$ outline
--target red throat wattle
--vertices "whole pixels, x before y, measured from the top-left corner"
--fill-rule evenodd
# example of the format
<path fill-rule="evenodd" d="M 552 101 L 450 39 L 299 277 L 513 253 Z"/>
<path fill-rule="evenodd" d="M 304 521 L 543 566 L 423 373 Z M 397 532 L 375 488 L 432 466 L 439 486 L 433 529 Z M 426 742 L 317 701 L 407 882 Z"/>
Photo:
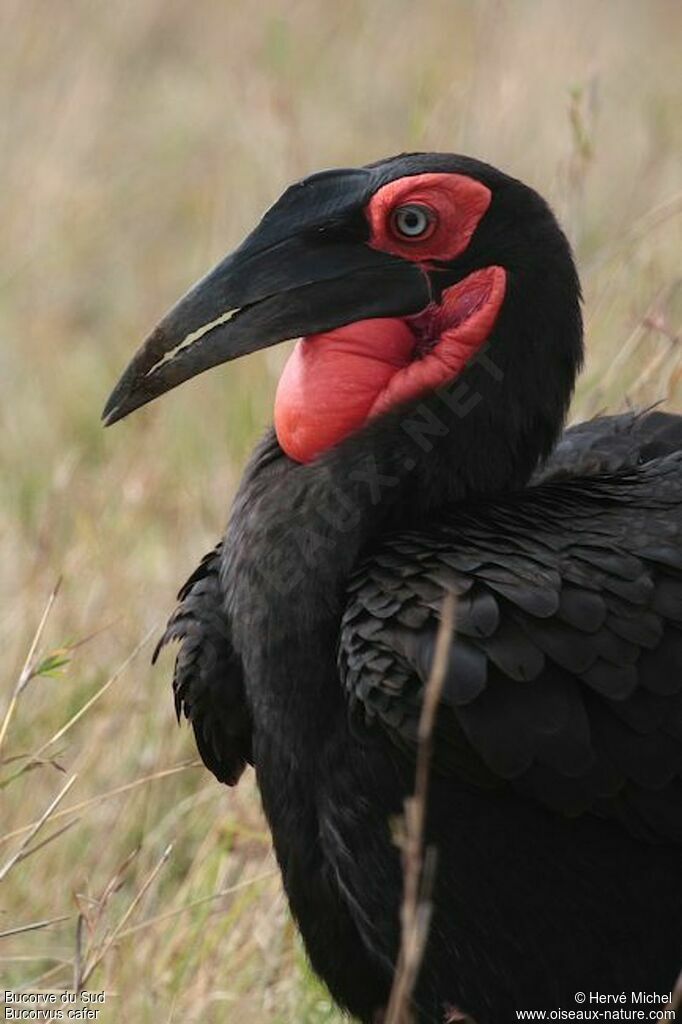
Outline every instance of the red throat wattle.
<path fill-rule="evenodd" d="M 363 426 L 368 420 L 436 388 L 457 377 L 490 335 L 504 298 L 507 275 L 501 267 L 491 266 L 475 272 L 443 293 L 441 305 L 432 305 L 415 317 L 364 320 L 299 340 L 286 364 L 277 388 L 274 419 L 279 443 L 290 458 L 305 464 Z"/>

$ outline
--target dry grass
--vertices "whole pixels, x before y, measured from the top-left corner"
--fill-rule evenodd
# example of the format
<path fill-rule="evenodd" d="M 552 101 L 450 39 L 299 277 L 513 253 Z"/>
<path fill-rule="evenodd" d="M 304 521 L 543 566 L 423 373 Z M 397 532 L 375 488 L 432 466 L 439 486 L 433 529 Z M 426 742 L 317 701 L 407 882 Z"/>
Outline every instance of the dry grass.
<path fill-rule="evenodd" d="M 453 593 L 446 593 L 440 615 L 440 622 L 430 674 L 425 686 L 418 728 L 418 745 L 416 754 L 414 790 L 405 801 L 404 813 L 397 825 L 395 839 L 401 850 L 404 887 L 401 909 L 401 940 L 389 999 L 385 1014 L 385 1024 L 412 1024 L 412 1002 L 430 931 L 433 908 L 432 895 L 438 857 L 437 847 L 425 845 L 425 833 L 432 763 L 435 724 L 448 665 L 449 653 L 455 626 L 455 597 Z"/>
<path fill-rule="evenodd" d="M 64 577 L 10 717 L 2 748 L 0 869 L 15 857 L 0 886 L 0 986 L 68 986 L 76 979 L 111 993 L 101 1020 L 322 1022 L 340 1019 L 308 974 L 280 892 L 252 779 L 228 794 L 197 765 L 191 736 L 174 725 L 166 662 L 151 670 L 148 644 L 130 661 L 130 654 L 169 612 L 176 587 L 220 532 L 244 455 L 267 420 L 282 352 L 276 349 L 200 379 L 107 433 L 97 423 L 103 399 L 137 341 L 177 294 L 237 240 L 289 180 L 321 166 L 355 163 L 412 148 L 461 150 L 489 159 L 536 185 L 552 200 L 576 244 L 585 286 L 590 358 L 577 395 L 575 414 L 666 398 L 679 409 L 682 403 L 681 309 L 682 6 L 672 0 L 595 3 L 591 0 L 350 0 L 340 5 L 301 0 L 119 0 L 2 0 L 0 7 L 0 238 L 0 426 L 3 438 L 0 501 L 0 638 L 3 654 L 2 722 L 53 585 Z M 68 783 L 70 787 L 33 836 L 29 833 Z"/>

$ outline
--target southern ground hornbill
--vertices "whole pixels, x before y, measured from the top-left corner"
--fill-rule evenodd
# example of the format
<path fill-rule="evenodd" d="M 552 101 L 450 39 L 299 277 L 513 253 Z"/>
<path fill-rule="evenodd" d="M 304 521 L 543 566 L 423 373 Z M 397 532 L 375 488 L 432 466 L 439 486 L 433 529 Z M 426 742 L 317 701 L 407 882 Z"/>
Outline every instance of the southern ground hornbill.
<path fill-rule="evenodd" d="M 202 758 L 218 779 L 234 785 L 248 763 L 254 764 L 286 891 L 313 965 L 339 1003 L 364 1022 L 379 1020 L 388 998 L 400 932 L 401 864 L 392 829 L 414 782 L 416 728 L 445 590 L 457 594 L 457 623 L 436 727 L 426 839 L 438 848 L 432 926 L 415 997 L 415 1020 L 441 1022 L 466 1012 L 480 1024 L 512 1021 L 518 1008 L 576 1009 L 576 993 L 668 992 L 682 963 L 682 420 L 660 412 L 596 419 L 559 435 L 582 356 L 579 284 L 568 244 L 548 206 L 533 190 L 489 166 L 460 156 L 413 153 L 356 169 L 324 171 L 289 187 L 244 242 L 170 310 L 127 368 L 104 412 L 109 424 L 204 369 L 288 338 L 301 336 L 278 385 L 273 428 L 256 448 L 237 494 L 225 537 L 187 582 L 163 640 L 181 641 L 174 679 L 176 707 L 191 719 Z"/>

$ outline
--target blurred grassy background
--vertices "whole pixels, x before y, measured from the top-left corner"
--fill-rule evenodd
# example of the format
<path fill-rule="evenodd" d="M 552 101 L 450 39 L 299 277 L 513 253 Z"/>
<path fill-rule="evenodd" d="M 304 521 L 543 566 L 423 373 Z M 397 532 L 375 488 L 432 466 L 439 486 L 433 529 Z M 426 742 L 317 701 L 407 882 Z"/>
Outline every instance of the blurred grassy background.
<path fill-rule="evenodd" d="M 96 965 L 86 987 L 110 993 L 100 1020 L 161 1021 L 324 1022 L 340 1019 L 309 975 L 281 895 L 251 776 L 228 793 L 196 765 L 192 735 L 174 725 L 169 688 L 170 660 L 151 671 L 149 643 L 65 732 L 59 732 L 169 613 L 176 588 L 218 536 L 244 457 L 267 421 L 283 350 L 262 354 L 201 378 L 107 433 L 98 424 L 103 400 L 141 337 L 179 293 L 237 241 L 289 181 L 321 167 L 360 163 L 407 149 L 439 149 L 472 153 L 532 183 L 552 201 L 576 247 L 585 287 L 589 358 L 574 407 L 575 416 L 661 399 L 681 409 L 682 7 L 676 0 L 351 0 L 338 4 L 298 0 L 62 0 L 0 0 L 0 474 L 0 642 L 3 654 L 0 724 L 55 579 L 64 576 L 32 666 L 40 669 L 19 697 L 5 736 L 0 767 L 0 871 L 70 776 L 78 777 L 54 814 L 0 883 L 0 934 L 62 916 L 55 924 L 0 937 L 0 987 L 69 987 L 76 963 Z M 52 653 L 101 631 L 56 666 Z"/>

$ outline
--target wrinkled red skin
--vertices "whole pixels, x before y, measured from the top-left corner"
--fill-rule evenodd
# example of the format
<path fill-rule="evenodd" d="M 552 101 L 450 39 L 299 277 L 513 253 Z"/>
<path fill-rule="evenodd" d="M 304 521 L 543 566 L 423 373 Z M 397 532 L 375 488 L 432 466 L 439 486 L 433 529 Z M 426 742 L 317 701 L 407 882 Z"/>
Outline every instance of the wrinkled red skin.
<path fill-rule="evenodd" d="M 280 445 L 292 459 L 307 463 L 378 415 L 454 379 L 485 342 L 492 329 L 504 299 L 507 275 L 500 266 L 490 266 L 477 271 L 444 292 L 440 305 L 433 304 L 415 317 L 367 319 L 300 340 L 284 368 L 275 399 L 275 426 Z M 427 266 L 432 259 L 452 259 L 464 250 L 490 202 L 490 191 L 481 183 L 457 174 L 425 174 L 393 181 L 376 192 L 365 211 L 371 230 L 369 245 Z M 433 228 L 423 239 L 407 241 L 395 236 L 390 218 L 394 207 L 407 203 L 422 203 L 434 212 Z"/>
<path fill-rule="evenodd" d="M 491 267 L 478 271 L 444 293 L 442 305 L 431 307 L 417 318 L 364 320 L 299 341 L 283 370 L 275 400 L 275 425 L 279 442 L 287 454 L 296 461 L 308 462 L 365 424 L 367 420 L 454 379 L 488 338 L 504 298 L 506 275 L 501 267 Z M 437 331 L 434 344 L 414 328 L 428 319 Z M 463 321 L 467 308 L 474 311 Z"/>

